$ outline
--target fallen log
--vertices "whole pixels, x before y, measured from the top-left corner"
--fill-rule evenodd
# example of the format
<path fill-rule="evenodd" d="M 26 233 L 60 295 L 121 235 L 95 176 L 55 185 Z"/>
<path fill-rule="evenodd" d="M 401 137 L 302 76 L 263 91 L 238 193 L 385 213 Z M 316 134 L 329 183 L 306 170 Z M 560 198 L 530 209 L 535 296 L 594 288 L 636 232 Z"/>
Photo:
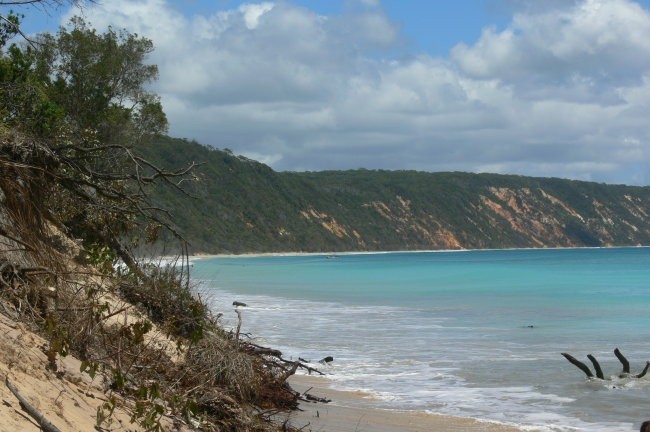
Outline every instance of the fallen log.
<path fill-rule="evenodd" d="M 23 397 L 15 386 L 9 381 L 9 377 L 6 375 L 5 383 L 7 387 L 11 392 L 18 400 L 22 408 L 32 417 L 37 421 L 41 428 L 45 432 L 62 432 L 53 424 L 39 411 L 35 408 Z"/>
<path fill-rule="evenodd" d="M 328 403 L 331 402 L 331 399 L 315 396 L 308 393 L 304 393 L 303 396 L 304 396 L 304 400 L 312 402 L 324 403 Z"/>
<path fill-rule="evenodd" d="M 251 345 L 251 351 L 253 354 L 262 355 L 268 355 L 280 358 L 281 356 L 282 358 L 282 352 L 278 350 L 274 349 L 261 347 L 253 345 Z"/>

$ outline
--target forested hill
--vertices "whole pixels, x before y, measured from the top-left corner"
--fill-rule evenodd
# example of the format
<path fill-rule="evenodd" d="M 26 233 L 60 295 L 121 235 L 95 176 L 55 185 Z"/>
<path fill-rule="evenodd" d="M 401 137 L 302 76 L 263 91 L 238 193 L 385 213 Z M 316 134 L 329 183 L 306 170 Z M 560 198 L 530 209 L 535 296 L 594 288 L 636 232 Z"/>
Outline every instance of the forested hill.
<path fill-rule="evenodd" d="M 193 161 L 204 163 L 197 172 L 199 180 L 190 189 L 198 198 L 181 196 L 168 190 L 158 192 L 158 203 L 171 210 L 180 231 L 190 243 L 192 252 L 220 253 L 409 250 L 475 248 L 551 247 L 650 245 L 650 187 L 636 187 L 546 178 L 535 178 L 509 175 L 362 170 L 295 173 L 274 171 L 264 164 L 185 140 L 163 138 L 141 149 L 147 158 L 166 167 L 180 166 Z"/>

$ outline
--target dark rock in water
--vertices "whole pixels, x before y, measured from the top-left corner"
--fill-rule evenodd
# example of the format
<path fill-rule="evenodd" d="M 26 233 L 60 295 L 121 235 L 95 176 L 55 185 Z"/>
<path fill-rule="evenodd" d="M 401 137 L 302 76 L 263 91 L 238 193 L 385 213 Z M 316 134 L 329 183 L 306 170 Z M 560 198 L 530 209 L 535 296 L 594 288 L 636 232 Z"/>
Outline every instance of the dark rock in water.
<path fill-rule="evenodd" d="M 334 360 L 332 356 L 327 356 L 319 361 L 319 363 L 323 364 L 332 362 Z"/>
<path fill-rule="evenodd" d="M 527 325 L 523 327 L 527 328 L 534 328 L 534 325 L 530 324 L 532 325 Z"/>
<path fill-rule="evenodd" d="M 233 301 L 233 306 L 238 307 L 240 306 L 245 307 L 247 306 L 247 304 L 242 302 L 237 301 Z"/>

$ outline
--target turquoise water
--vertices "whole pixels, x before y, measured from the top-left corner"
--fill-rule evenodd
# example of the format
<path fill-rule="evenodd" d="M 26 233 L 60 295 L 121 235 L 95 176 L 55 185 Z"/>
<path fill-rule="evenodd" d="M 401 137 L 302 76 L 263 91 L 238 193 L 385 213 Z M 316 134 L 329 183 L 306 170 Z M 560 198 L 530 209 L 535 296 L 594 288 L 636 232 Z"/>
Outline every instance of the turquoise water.
<path fill-rule="evenodd" d="M 622 368 L 612 353 L 618 346 L 632 363 L 632 372 L 639 372 L 650 357 L 650 248 L 618 249 L 515 250 L 339 255 L 334 259 L 316 255 L 303 256 L 201 259 L 194 262 L 194 278 L 201 282 L 200 290 L 211 300 L 217 312 L 223 312 L 226 327 L 234 324 L 233 300 L 246 301 L 243 330 L 280 349 L 287 355 L 315 360 L 333 354 L 335 361 L 324 369 L 339 388 L 368 390 L 378 398 L 366 402 L 383 407 L 410 409 L 460 415 L 553 431 L 587 430 L 628 431 L 650 416 L 650 377 L 638 380 L 616 378 Z M 566 351 L 587 362 L 586 355 L 591 352 L 600 360 L 606 375 L 615 377 L 610 381 L 587 381 L 582 373 L 559 355 Z"/>

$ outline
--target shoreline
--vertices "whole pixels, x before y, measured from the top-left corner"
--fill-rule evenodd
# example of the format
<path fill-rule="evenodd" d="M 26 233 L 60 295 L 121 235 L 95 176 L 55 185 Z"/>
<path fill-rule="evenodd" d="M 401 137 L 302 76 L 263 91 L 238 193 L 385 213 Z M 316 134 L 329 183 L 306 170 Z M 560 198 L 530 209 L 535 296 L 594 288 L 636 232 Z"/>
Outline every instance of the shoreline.
<path fill-rule="evenodd" d="M 364 255 L 403 254 L 438 253 L 486 252 L 491 251 L 534 251 L 557 250 L 588 250 L 611 249 L 637 249 L 650 248 L 650 245 L 629 245 L 627 246 L 587 246 L 565 247 L 529 248 L 497 248 L 475 249 L 443 249 L 421 250 L 400 250 L 378 251 L 353 251 L 331 252 L 256 252 L 236 254 L 217 254 L 197 253 L 189 255 L 189 260 L 197 260 L 217 258 L 246 258 L 269 257 L 290 257 L 313 256 L 341 256 Z M 171 258 L 167 256 L 158 258 Z"/>
<path fill-rule="evenodd" d="M 556 414 L 552 407 L 549 412 L 542 409 L 535 411 L 535 404 L 524 403 L 520 405 L 522 416 L 509 415 L 508 406 L 495 413 L 483 408 L 490 404 L 465 404 L 466 401 L 457 397 L 448 398 L 445 391 L 434 393 L 433 399 L 422 399 L 423 403 L 417 405 L 421 411 L 404 411 L 399 408 L 413 409 L 411 404 L 398 405 L 394 403 L 383 403 L 381 398 L 374 398 L 369 394 L 363 394 L 354 390 L 356 388 L 372 388 L 372 385 L 354 385 L 358 382 L 354 377 L 348 380 L 335 374 L 329 380 L 319 381 L 314 385 L 307 385 L 307 389 L 312 386 L 317 389 L 309 392 L 315 396 L 325 396 L 335 393 L 332 404 L 304 404 L 300 407 L 308 412 L 293 415 L 293 418 L 301 423 L 293 423 L 299 427 L 310 424 L 313 431 L 343 431 L 348 430 L 359 431 L 368 430 L 405 432 L 431 430 L 486 430 L 485 422 L 479 421 L 482 427 L 476 428 L 472 417 L 481 416 L 498 421 L 508 420 L 510 424 L 488 423 L 492 427 L 498 427 L 497 431 L 548 430 L 555 427 L 563 429 L 565 423 L 567 429 L 573 427 L 579 428 L 591 419 L 568 415 L 549 420 L 542 416 L 540 421 L 533 417 L 527 418 L 532 411 L 539 416 Z M 623 257 L 636 256 L 646 256 L 648 247 L 613 247 L 609 248 L 560 248 L 556 254 L 560 259 L 571 254 L 570 250 L 574 250 L 577 256 L 586 257 L 597 257 L 608 256 L 608 250 Z M 277 260 L 281 266 L 286 263 L 315 263 L 325 266 L 327 272 L 329 267 L 325 261 L 325 253 L 296 254 L 275 254 L 282 256 L 293 256 L 308 255 L 316 258 L 299 259 L 293 260 L 289 258 Z M 409 400 L 418 393 L 417 381 L 413 388 L 401 386 L 395 387 Z M 522 252 L 522 257 L 547 256 L 546 252 Z M 219 265 L 219 260 L 196 263 L 197 267 L 216 265 Z M 254 261 L 275 268 L 275 259 Z M 392 261 L 393 256 L 384 258 L 380 257 L 375 262 L 386 263 Z M 480 259 L 484 255 L 476 254 L 466 254 L 462 261 L 474 256 Z M 238 268 L 240 263 L 234 258 L 229 264 Z M 378 423 L 366 423 L 379 417 L 383 419 Z M 294 388 L 303 391 L 300 386 L 301 375 L 296 381 L 299 385 Z M 401 426 L 417 424 L 419 428 L 407 428 Z M 415 261 L 430 260 L 414 256 Z M 280 304 L 278 309 L 273 308 L 269 310 L 283 310 L 284 305 Z M 590 252 L 589 249 L 606 249 L 602 251 Z M 429 251 L 408 251 L 412 253 L 426 253 Z M 436 415 L 436 411 L 445 411 L 444 415 Z M 389 254 L 388 250 L 373 254 Z M 436 255 L 429 255 L 430 259 L 436 261 Z M 468 417 L 460 418 L 452 417 L 459 414 Z M 546 425 L 552 423 L 548 428 L 540 425 L 541 421 Z M 401 259 L 408 260 L 409 255 L 403 255 Z M 505 381 L 496 377 L 498 384 Z M 617 423 L 617 430 L 623 430 Z M 483 397 L 478 397 L 477 401 L 483 400 Z M 450 254 L 449 259 L 456 261 Z M 549 248 L 548 254 L 554 254 Z M 236 257 L 246 258 L 251 255 L 243 256 Z M 399 255 L 395 255 L 394 259 L 399 259 Z M 605 428 L 595 430 L 613 430 Z M 316 314 L 321 309 L 314 309 Z M 360 257 L 356 260 L 366 261 Z M 419 378 L 419 374 L 411 374 Z M 629 418 L 619 421 L 626 422 Z M 346 261 L 344 257 L 339 261 Z M 453 426 L 448 425 L 450 420 Z M 400 426 L 387 426 L 396 424 Z M 444 425 L 439 424 L 444 420 Z M 518 252 L 512 252 L 513 256 Z M 502 254 L 494 254 L 495 257 Z M 442 259 L 444 255 L 438 255 Z M 351 262 L 357 262 L 353 258 Z M 596 427 L 602 427 L 599 423 Z"/>
<path fill-rule="evenodd" d="M 290 386 L 301 393 L 307 392 L 315 396 L 331 399 L 330 403 L 320 403 L 300 402 L 300 411 L 293 412 L 283 418 L 288 420 L 293 426 L 313 431 L 362 432 L 366 431 L 381 432 L 411 432 L 440 430 L 459 432 L 517 432 L 534 430 L 501 423 L 464 417 L 457 417 L 421 411 L 381 409 L 372 406 L 372 395 L 359 391 L 346 391 L 333 389 L 329 380 L 325 377 L 306 375 L 294 375 L 289 380 Z"/>

